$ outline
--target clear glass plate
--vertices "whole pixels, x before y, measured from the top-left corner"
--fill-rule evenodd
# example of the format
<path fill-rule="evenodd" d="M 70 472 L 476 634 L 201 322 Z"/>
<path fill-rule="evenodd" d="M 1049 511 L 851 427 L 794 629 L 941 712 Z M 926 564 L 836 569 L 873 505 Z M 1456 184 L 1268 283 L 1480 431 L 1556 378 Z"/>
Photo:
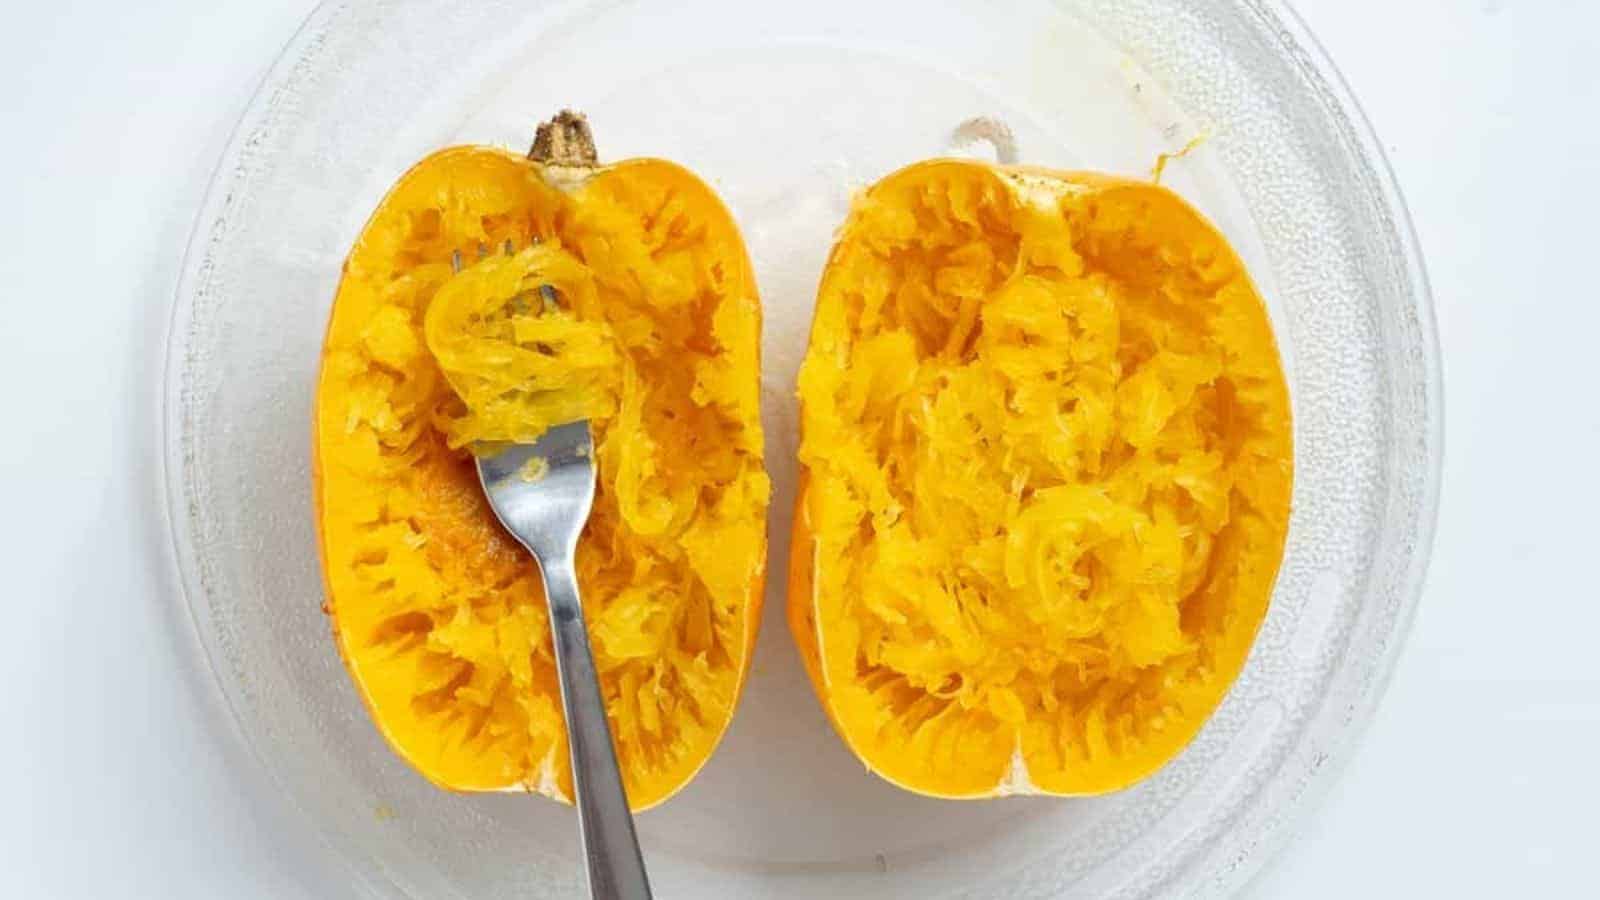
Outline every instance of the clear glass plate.
<path fill-rule="evenodd" d="M 831 732 L 810 692 L 780 615 L 784 578 L 772 577 L 754 674 L 726 743 L 690 788 L 638 822 L 660 897 L 1031 897 L 1221 895 L 1242 884 L 1287 834 L 1369 717 L 1406 632 L 1423 574 L 1436 508 L 1441 430 L 1439 363 L 1425 276 L 1399 196 L 1372 136 L 1338 77 L 1286 5 L 1262 0 L 1027 0 L 1009 5 L 841 2 L 636 4 L 502 0 L 450 5 L 408 0 L 377 5 L 330 3 L 315 11 L 272 69 L 221 163 L 189 248 L 170 335 L 166 417 L 167 487 L 186 604 L 216 688 L 279 798 L 295 808 L 350 877 L 330 894 L 431 899 L 581 895 L 572 810 L 533 796 L 445 794 L 428 786 L 383 745 L 343 672 L 323 619 L 308 475 L 310 406 L 324 324 L 345 251 L 386 187 L 413 161 L 438 146 L 473 141 L 524 147 L 536 121 L 567 104 L 590 113 L 604 159 L 653 154 L 688 164 L 718 188 L 745 229 L 766 307 L 764 395 L 773 479 L 772 571 L 784 571 L 795 440 L 793 384 L 819 270 L 853 189 L 910 160 L 952 152 L 959 123 L 984 116 L 1007 126 L 1025 163 L 1145 174 L 1158 154 L 1208 136 L 1164 177 L 1223 227 L 1263 288 L 1288 362 L 1296 423 L 1297 480 L 1288 549 L 1271 608 L 1245 673 L 1197 742 L 1153 779 L 1117 795 L 1081 800 L 1015 799 L 961 803 L 914 797 L 868 775 Z"/>

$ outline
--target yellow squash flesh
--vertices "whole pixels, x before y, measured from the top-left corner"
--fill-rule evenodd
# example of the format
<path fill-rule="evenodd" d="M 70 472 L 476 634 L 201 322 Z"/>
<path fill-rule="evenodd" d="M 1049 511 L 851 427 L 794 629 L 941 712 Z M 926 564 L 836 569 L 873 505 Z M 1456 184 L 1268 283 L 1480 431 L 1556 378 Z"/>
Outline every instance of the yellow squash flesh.
<path fill-rule="evenodd" d="M 800 374 L 803 473 L 791 553 L 790 624 L 821 702 L 842 737 L 870 769 L 906 789 L 944 797 L 1095 794 L 1124 787 L 1158 769 L 1194 736 L 1240 671 L 1271 594 L 1288 524 L 1292 443 L 1288 394 L 1267 314 L 1238 258 L 1210 224 L 1164 187 L 1109 177 L 943 160 L 914 165 L 884 178 L 857 200 L 822 279 L 808 352 Z"/>
<path fill-rule="evenodd" d="M 475 441 L 531 439 L 552 424 L 585 416 L 593 421 L 599 475 L 594 510 L 579 544 L 577 566 L 591 640 L 630 803 L 641 810 L 674 794 L 701 768 L 728 726 L 751 659 L 765 572 L 765 512 L 768 496 L 758 411 L 759 302 L 738 229 L 711 190 L 681 166 L 647 158 L 599 168 L 571 152 L 537 161 L 491 147 L 455 147 L 430 155 L 399 180 L 364 228 L 348 259 L 331 315 L 316 396 L 313 456 L 317 518 L 330 614 L 340 652 L 381 733 L 418 772 L 445 788 L 468 791 L 526 789 L 568 800 L 571 780 L 544 599 L 534 562 L 499 526 L 480 491 L 469 449 Z M 539 286 L 553 286 L 562 308 L 543 310 Z"/>

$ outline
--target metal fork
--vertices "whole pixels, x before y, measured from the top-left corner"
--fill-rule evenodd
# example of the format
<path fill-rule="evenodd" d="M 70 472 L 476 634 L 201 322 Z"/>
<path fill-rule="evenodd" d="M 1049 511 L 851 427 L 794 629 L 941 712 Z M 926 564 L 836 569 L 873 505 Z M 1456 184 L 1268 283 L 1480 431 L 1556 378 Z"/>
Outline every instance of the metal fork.
<path fill-rule="evenodd" d="M 531 444 L 513 444 L 476 458 L 479 476 L 495 516 L 535 557 L 545 588 L 563 709 L 567 725 L 572 773 L 590 894 L 597 900 L 650 900 L 651 892 L 622 783 L 587 634 L 576 577 L 575 554 L 578 539 L 591 510 L 595 487 L 593 441 L 588 420 L 553 426 Z M 549 285 L 539 289 L 547 310 L 558 301 Z M 460 271 L 460 252 L 453 257 L 453 267 Z M 513 251 L 508 240 L 505 253 Z"/>

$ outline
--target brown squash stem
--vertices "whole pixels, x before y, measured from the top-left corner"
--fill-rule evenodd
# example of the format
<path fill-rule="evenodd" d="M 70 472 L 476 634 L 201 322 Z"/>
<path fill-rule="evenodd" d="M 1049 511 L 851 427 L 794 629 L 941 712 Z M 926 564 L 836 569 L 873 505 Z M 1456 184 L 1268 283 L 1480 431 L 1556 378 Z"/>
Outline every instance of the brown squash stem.
<path fill-rule="evenodd" d="M 537 127 L 535 137 L 528 156 L 532 160 L 549 165 L 581 167 L 592 167 L 597 165 L 597 154 L 591 130 L 585 115 L 566 108 Z"/>

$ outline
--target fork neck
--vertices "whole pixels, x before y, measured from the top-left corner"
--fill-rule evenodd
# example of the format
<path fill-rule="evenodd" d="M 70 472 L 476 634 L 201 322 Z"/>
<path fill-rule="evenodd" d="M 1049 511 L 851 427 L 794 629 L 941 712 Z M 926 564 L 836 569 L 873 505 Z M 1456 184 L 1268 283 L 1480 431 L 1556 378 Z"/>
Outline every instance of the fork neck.
<path fill-rule="evenodd" d="M 575 547 L 542 546 L 533 552 L 542 573 L 547 580 L 565 580 L 576 583 Z"/>

